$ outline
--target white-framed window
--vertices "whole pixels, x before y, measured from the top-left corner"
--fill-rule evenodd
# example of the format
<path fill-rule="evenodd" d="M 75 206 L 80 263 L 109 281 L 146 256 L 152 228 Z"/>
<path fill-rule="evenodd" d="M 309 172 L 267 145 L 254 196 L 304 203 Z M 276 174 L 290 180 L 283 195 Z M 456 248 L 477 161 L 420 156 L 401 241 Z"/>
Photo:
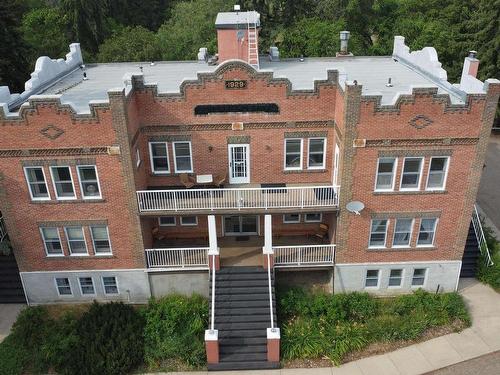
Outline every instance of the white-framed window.
<path fill-rule="evenodd" d="M 400 185 L 400 190 L 419 190 L 420 186 L 422 172 L 423 162 L 423 157 L 405 157 L 404 159 Z"/>
<path fill-rule="evenodd" d="M 198 220 L 197 216 L 182 216 L 180 220 L 181 225 L 184 226 L 194 226 L 198 225 Z"/>
<path fill-rule="evenodd" d="M 412 235 L 412 231 L 414 220 L 411 218 L 397 218 L 395 224 L 393 242 L 393 247 L 409 247 Z"/>
<path fill-rule="evenodd" d="M 99 255 L 110 254 L 112 253 L 111 243 L 110 242 L 108 226 L 104 225 L 91 225 L 90 228 L 91 235 L 93 243 L 94 251 L 95 255 Z"/>
<path fill-rule="evenodd" d="M 136 147 L 135 150 L 135 156 L 136 168 L 140 168 L 139 167 L 142 161 L 141 158 L 139 147 Z"/>
<path fill-rule="evenodd" d="M 51 200 L 46 179 L 45 172 L 43 167 L 25 167 L 24 170 L 26 180 L 28 185 L 30 196 L 32 200 Z"/>
<path fill-rule="evenodd" d="M 150 157 L 151 169 L 153 173 L 160 174 L 167 174 L 170 172 L 170 168 L 168 154 L 168 147 L 167 142 L 150 142 L 149 145 Z"/>
<path fill-rule="evenodd" d="M 425 284 L 427 269 L 425 268 L 415 268 L 413 271 L 412 282 L 411 286 L 412 285 L 413 287 L 417 286 L 417 287 L 426 285 Z"/>
<path fill-rule="evenodd" d="M 176 173 L 183 172 L 189 173 L 193 172 L 192 159 L 192 150 L 190 141 L 177 141 L 172 143 L 174 156 L 174 167 Z"/>
<path fill-rule="evenodd" d="M 417 240 L 417 246 L 424 247 L 433 246 L 435 237 L 435 233 L 438 219 L 436 218 L 422 218 L 420 224 L 419 232 Z"/>
<path fill-rule="evenodd" d="M 57 227 L 41 227 L 40 230 L 44 244 L 45 251 L 47 256 L 64 256 L 60 235 Z"/>
<path fill-rule="evenodd" d="M 378 159 L 377 168 L 376 180 L 375 185 L 375 191 L 390 191 L 394 190 L 395 174 L 397 166 L 397 158 L 391 157 L 383 157 Z"/>
<path fill-rule="evenodd" d="M 103 276 L 102 279 L 103 288 L 104 292 L 106 295 L 110 295 L 119 294 L 119 292 L 117 280 L 115 276 Z"/>
<path fill-rule="evenodd" d="M 308 169 L 324 169 L 326 164 L 326 138 L 309 138 L 308 143 L 309 141 L 308 154 Z"/>
<path fill-rule="evenodd" d="M 97 169 L 95 165 L 78 165 L 77 168 L 81 192 L 84 199 L 101 199 L 101 192 Z"/>
<path fill-rule="evenodd" d="M 285 139 L 285 144 L 284 149 L 285 147 L 284 170 L 301 170 L 303 162 L 302 157 L 303 159 L 303 139 L 297 138 L 299 139 L 289 138 Z"/>
<path fill-rule="evenodd" d="M 73 180 L 71 169 L 69 166 L 51 166 L 50 168 L 52 179 L 53 184 L 57 200 L 63 200 L 76 199 L 76 197 Z"/>
<path fill-rule="evenodd" d="M 59 296 L 71 296 L 73 295 L 69 278 L 65 277 L 61 277 L 63 278 L 55 278 L 55 282 L 56 288 L 57 291 Z"/>
<path fill-rule="evenodd" d="M 370 269 L 366 271 L 365 284 L 365 288 L 377 288 L 379 284 L 379 274 L 380 274 L 379 270 Z"/>
<path fill-rule="evenodd" d="M 160 226 L 176 226 L 176 217 L 174 216 L 161 216 L 158 218 L 158 222 Z"/>
<path fill-rule="evenodd" d="M 308 223 L 312 223 L 321 222 L 322 220 L 322 213 L 306 213 L 304 216 L 304 221 Z"/>
<path fill-rule="evenodd" d="M 82 295 L 95 295 L 95 290 L 93 281 L 92 277 L 79 277 L 80 290 Z"/>
<path fill-rule="evenodd" d="M 88 255 L 88 252 L 84 232 L 83 227 L 79 226 L 70 226 L 64 228 L 65 233 L 69 250 L 71 255 Z"/>
<path fill-rule="evenodd" d="M 445 190 L 447 175 L 448 171 L 449 157 L 431 157 L 429 165 L 429 169 L 427 179 L 426 190 Z"/>
<path fill-rule="evenodd" d="M 388 286 L 391 287 L 401 287 L 403 276 L 403 269 L 391 269 L 390 272 Z"/>
<path fill-rule="evenodd" d="M 289 213 L 283 215 L 283 223 L 287 224 L 294 223 L 300 223 L 301 217 L 301 215 L 297 213 Z"/>
<path fill-rule="evenodd" d="M 386 244 L 387 231 L 388 225 L 388 219 L 373 219 L 371 222 L 371 226 L 369 244 L 369 248 L 385 248 Z"/>

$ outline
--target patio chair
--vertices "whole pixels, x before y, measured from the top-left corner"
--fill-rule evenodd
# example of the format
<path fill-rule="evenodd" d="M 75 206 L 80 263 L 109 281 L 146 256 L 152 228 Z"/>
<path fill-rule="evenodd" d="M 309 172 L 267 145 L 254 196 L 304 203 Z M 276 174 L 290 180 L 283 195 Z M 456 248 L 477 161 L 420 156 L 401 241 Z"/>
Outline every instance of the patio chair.
<path fill-rule="evenodd" d="M 161 241 L 165 239 L 165 236 L 159 233 L 159 229 L 157 226 L 152 228 L 152 236 L 155 241 Z"/>
<path fill-rule="evenodd" d="M 196 184 L 195 178 L 190 176 L 186 173 L 182 173 L 179 175 L 181 183 L 188 189 L 192 187 Z"/>
<path fill-rule="evenodd" d="M 223 185 L 227 178 L 227 171 L 221 174 L 217 174 L 214 178 L 214 185 L 220 188 Z"/>
<path fill-rule="evenodd" d="M 322 240 L 323 241 L 328 238 L 329 227 L 327 224 L 321 223 L 319 225 L 318 231 L 313 235 L 316 237 Z"/>

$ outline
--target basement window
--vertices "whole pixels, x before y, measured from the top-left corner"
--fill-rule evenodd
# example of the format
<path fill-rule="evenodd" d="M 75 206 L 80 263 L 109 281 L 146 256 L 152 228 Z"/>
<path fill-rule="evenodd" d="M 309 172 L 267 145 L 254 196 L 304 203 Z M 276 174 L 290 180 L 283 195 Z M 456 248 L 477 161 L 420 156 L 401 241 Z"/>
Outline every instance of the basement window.
<path fill-rule="evenodd" d="M 196 106 L 194 110 L 195 115 L 200 115 L 232 113 L 279 113 L 279 106 L 274 103 L 250 103 L 248 104 L 223 104 L 201 105 Z"/>

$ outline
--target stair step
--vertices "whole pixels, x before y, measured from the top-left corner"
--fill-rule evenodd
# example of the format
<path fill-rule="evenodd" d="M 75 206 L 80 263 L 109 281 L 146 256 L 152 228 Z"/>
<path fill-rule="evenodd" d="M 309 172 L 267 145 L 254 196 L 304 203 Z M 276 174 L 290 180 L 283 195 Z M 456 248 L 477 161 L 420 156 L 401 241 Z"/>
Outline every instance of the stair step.
<path fill-rule="evenodd" d="M 219 331 L 218 336 L 220 339 L 227 338 L 253 338 L 260 337 L 267 338 L 267 333 L 266 329 L 258 329 L 250 330 L 252 329 L 248 330 L 229 330 Z"/>
<path fill-rule="evenodd" d="M 0 304 L 26 304 L 26 300 L 24 296 L 24 295 L 20 296 L 9 296 L 1 297 L 0 295 Z"/>
<path fill-rule="evenodd" d="M 270 314 L 270 309 L 268 308 L 260 307 L 258 308 L 228 308 L 216 309 L 215 311 L 215 315 L 218 316 L 233 315 L 231 316 L 239 315 L 244 316 L 248 316 L 251 320 L 251 316 L 257 314 Z M 276 313 L 275 308 L 275 306 L 273 306 L 273 313 L 275 314 Z"/>
<path fill-rule="evenodd" d="M 232 347 L 236 346 L 257 345 L 267 345 L 267 339 L 266 335 L 261 337 L 227 337 L 220 340 L 219 341 L 219 345 L 222 347 L 232 346 Z"/>
<path fill-rule="evenodd" d="M 255 361 L 252 362 L 222 362 L 218 364 L 209 364 L 207 367 L 209 371 L 217 371 L 238 370 L 252 370 L 273 369 L 277 369 L 281 367 L 279 362 Z"/>
<path fill-rule="evenodd" d="M 234 354 L 239 353 L 237 354 L 248 353 L 267 353 L 267 345 L 247 345 L 243 346 L 221 346 L 220 349 L 220 354 Z"/>
<path fill-rule="evenodd" d="M 262 300 L 250 301 L 251 300 L 244 301 L 218 301 L 216 300 L 215 304 L 216 310 L 220 309 L 224 309 L 247 308 L 269 308 L 269 300 Z"/>
<path fill-rule="evenodd" d="M 219 359 L 221 363 L 232 362 L 246 362 L 263 361 L 267 361 L 267 352 L 264 353 L 261 352 L 257 353 L 235 353 L 220 355 L 220 359 Z"/>
<path fill-rule="evenodd" d="M 216 303 L 218 302 L 231 301 L 251 301 L 264 300 L 268 301 L 269 299 L 269 294 L 267 293 L 254 294 L 250 293 L 246 294 L 217 294 L 217 290 L 216 293 Z M 273 299 L 273 303 L 275 301 L 274 297 Z"/>
<path fill-rule="evenodd" d="M 235 280 L 268 280 L 268 276 L 267 273 L 262 273 L 258 272 L 260 273 L 253 273 L 231 274 L 216 274 L 216 282 L 220 281 Z M 271 279 L 274 279 L 273 275 L 271 273 Z"/>
<path fill-rule="evenodd" d="M 269 315 L 267 321 L 255 322 L 250 322 L 228 323 L 216 323 L 216 327 L 220 332 L 224 331 L 255 330 L 265 330 L 270 327 L 270 318 Z"/>
<path fill-rule="evenodd" d="M 221 288 L 216 285 L 215 292 L 216 296 L 221 295 L 231 295 L 254 294 L 265 294 L 269 293 L 268 287 L 266 286 L 248 288 L 242 287 L 227 287 Z M 210 289 L 210 294 L 211 292 L 211 286 Z"/>
<path fill-rule="evenodd" d="M 243 280 L 241 281 L 237 280 L 233 280 L 216 282 L 216 289 L 218 288 L 222 289 L 227 288 L 241 287 L 245 288 L 258 287 L 264 287 L 268 286 L 268 281 L 267 279 L 263 279 L 261 280 Z"/>
<path fill-rule="evenodd" d="M 270 314 L 268 310 L 266 314 L 252 315 L 251 317 L 243 315 L 237 315 L 233 316 L 229 315 L 221 316 L 215 316 L 215 325 L 226 323 L 230 323 L 251 322 L 255 323 L 258 322 L 270 322 Z M 274 314 L 273 320 L 276 321 L 276 314 Z"/>
<path fill-rule="evenodd" d="M 217 274 L 231 274 L 250 273 L 267 273 L 267 271 L 262 267 L 252 267 L 243 266 L 239 267 L 224 267 L 217 271 Z"/>

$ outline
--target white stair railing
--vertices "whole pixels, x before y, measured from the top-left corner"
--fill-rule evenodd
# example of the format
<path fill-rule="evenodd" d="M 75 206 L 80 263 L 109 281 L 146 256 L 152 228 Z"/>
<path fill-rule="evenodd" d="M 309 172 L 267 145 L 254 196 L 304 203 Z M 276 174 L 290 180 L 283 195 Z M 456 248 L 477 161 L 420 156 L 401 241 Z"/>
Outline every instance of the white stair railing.
<path fill-rule="evenodd" d="M 271 273 L 271 260 L 269 252 L 267 255 L 267 263 L 268 283 L 269 299 L 270 307 L 270 311 L 271 329 L 274 329 L 274 320 L 273 311 L 272 292 Z"/>
<path fill-rule="evenodd" d="M 208 269 L 208 247 L 200 247 L 198 248 L 165 248 L 145 249 L 148 267 L 151 268 L 159 268 L 182 269 L 189 268 L 204 269 Z"/>
<path fill-rule="evenodd" d="M 7 236 L 7 232 L 5 226 L 2 213 L 0 211 L 0 242 L 2 242 L 5 238 Z"/>
<path fill-rule="evenodd" d="M 493 263 L 487 243 L 485 237 L 483 229 L 476 205 L 475 204 L 472 216 L 472 221 L 480 252 L 485 256 L 486 260 L 486 265 L 489 266 L 493 265 Z"/>
<path fill-rule="evenodd" d="M 323 266 L 333 266 L 335 258 L 335 245 L 314 245 L 292 246 L 273 246 L 274 258 L 274 263 L 276 267 L 300 267 Z"/>

